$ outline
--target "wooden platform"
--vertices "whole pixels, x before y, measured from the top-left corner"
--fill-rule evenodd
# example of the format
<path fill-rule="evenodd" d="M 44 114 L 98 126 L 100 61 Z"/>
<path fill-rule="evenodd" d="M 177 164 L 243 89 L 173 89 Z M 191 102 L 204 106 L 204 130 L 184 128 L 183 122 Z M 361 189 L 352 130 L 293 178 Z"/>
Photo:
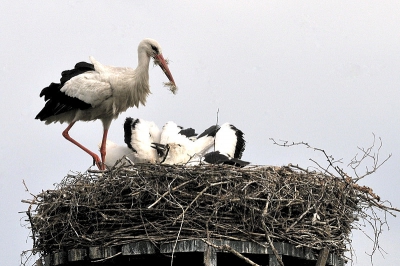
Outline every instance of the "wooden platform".
<path fill-rule="evenodd" d="M 153 265 L 171 265 L 171 260 L 173 260 L 173 265 L 188 265 L 192 266 L 201 265 L 214 266 L 235 265 L 250 265 L 241 258 L 233 254 L 235 251 L 248 258 L 259 265 L 280 266 L 278 260 L 279 258 L 283 261 L 285 266 L 295 265 L 298 266 L 315 266 L 318 258 L 318 251 L 314 251 L 308 248 L 297 248 L 293 245 L 286 243 L 278 242 L 274 242 L 275 254 L 267 243 L 259 243 L 240 241 L 209 239 L 207 244 L 204 240 L 198 239 L 193 239 L 155 245 L 149 241 L 143 241 L 126 244 L 119 247 L 92 247 L 85 249 L 72 249 L 67 251 L 56 251 L 45 257 L 45 266 L 68 265 L 80 265 L 84 266 L 89 265 L 144 265 L 148 266 Z M 322 255 L 320 255 L 319 265 L 339 266 L 345 266 L 344 262 L 342 258 L 332 254 L 327 254 L 327 258 L 321 261 Z M 220 250 L 223 246 L 225 250 Z"/>

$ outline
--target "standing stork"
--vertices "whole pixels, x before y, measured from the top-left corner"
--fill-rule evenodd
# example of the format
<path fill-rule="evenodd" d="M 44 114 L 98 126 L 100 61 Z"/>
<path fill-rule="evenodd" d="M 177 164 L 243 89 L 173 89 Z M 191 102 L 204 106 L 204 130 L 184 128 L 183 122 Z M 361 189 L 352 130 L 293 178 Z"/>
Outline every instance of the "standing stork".
<path fill-rule="evenodd" d="M 137 68 L 107 66 L 103 65 L 92 57 L 90 57 L 91 64 L 84 62 L 77 63 L 74 69 L 61 72 L 63 73 L 59 83 L 52 83 L 41 91 L 40 97 L 44 96 L 46 103 L 44 107 L 34 119 L 39 119 L 47 124 L 54 122 L 68 122 L 69 124 L 62 134 L 67 140 L 73 143 L 86 152 L 92 157 L 99 169 L 104 170 L 105 168 L 106 144 L 107 134 L 112 120 L 117 118 L 119 114 L 134 106 L 139 107 L 139 104 L 145 105 L 147 96 L 150 94 L 149 83 L 149 66 L 150 58 L 154 59 L 155 64 L 159 65 L 171 82 L 164 84 L 170 87 L 170 89 L 174 94 L 177 88 L 171 73 L 161 51 L 161 48 L 157 41 L 150 39 L 145 39 L 139 43 L 138 50 L 138 64 Z M 103 126 L 103 136 L 100 149 L 101 159 L 93 152 L 69 136 L 69 131 L 77 121 L 91 121 L 101 119 Z"/>

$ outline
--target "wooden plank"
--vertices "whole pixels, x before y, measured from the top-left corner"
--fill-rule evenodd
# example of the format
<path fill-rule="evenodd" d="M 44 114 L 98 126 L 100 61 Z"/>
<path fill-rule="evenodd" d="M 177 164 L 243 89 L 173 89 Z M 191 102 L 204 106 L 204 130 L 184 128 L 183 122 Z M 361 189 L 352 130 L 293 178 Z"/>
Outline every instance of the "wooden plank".
<path fill-rule="evenodd" d="M 87 250 L 85 249 L 70 249 L 72 250 L 68 250 L 68 261 L 78 261 L 85 260 L 85 259 L 87 256 Z"/>
<path fill-rule="evenodd" d="M 281 266 L 277 258 L 274 254 L 270 254 L 269 257 L 269 259 L 268 266 Z"/>
<path fill-rule="evenodd" d="M 278 253 L 279 253 L 286 256 L 297 257 L 304 257 L 305 253 L 305 251 L 304 249 L 300 247 L 298 248 L 293 245 L 288 243 L 275 242 L 273 243 Z"/>
<path fill-rule="evenodd" d="M 62 250 L 53 253 L 53 264 L 51 265 L 58 266 L 56 265 L 61 265 L 67 263 L 67 253 L 64 251 L 60 251 Z"/>
<path fill-rule="evenodd" d="M 300 258 L 308 260 L 315 260 L 317 259 L 314 254 L 314 253 L 310 248 L 304 247 L 297 247 L 291 244 L 283 242 L 273 242 L 274 246 L 278 253 L 283 255 L 288 256 Z M 272 251 L 269 251 L 269 254 L 273 254 Z"/>
<path fill-rule="evenodd" d="M 319 253 L 317 261 L 316 266 L 326 266 L 327 261 L 329 254 L 329 249 L 325 247 L 326 248 L 321 249 Z"/>
<path fill-rule="evenodd" d="M 204 255 L 204 259 L 203 260 L 205 266 L 217 266 L 217 253 L 215 248 L 207 245 L 205 249 Z"/>
<path fill-rule="evenodd" d="M 44 265 L 46 266 L 50 266 L 54 265 L 52 263 L 52 254 L 49 254 L 45 256 L 44 259 Z"/>
<path fill-rule="evenodd" d="M 122 248 L 122 255 L 138 255 L 149 254 L 153 254 L 157 253 L 157 251 L 156 247 L 152 242 L 148 241 L 137 241 L 139 242 L 135 242 L 123 245 Z"/>
<path fill-rule="evenodd" d="M 115 246 L 111 247 L 104 247 L 103 250 L 104 254 L 104 258 L 106 258 L 114 256 L 116 253 L 117 255 L 117 247 L 113 247 Z"/>
<path fill-rule="evenodd" d="M 257 254 L 268 254 L 269 250 L 272 253 L 267 247 L 260 244 L 248 241 L 223 240 L 212 239 L 210 242 L 218 246 L 228 245 L 229 246 L 236 251 L 240 253 Z M 183 240 L 176 242 L 178 243 L 172 242 L 160 245 L 160 253 L 172 253 L 174 247 L 175 245 L 175 252 L 205 252 L 208 245 L 199 239 L 192 240 Z M 216 249 L 216 252 L 222 252 L 220 251 Z"/>
<path fill-rule="evenodd" d="M 162 244 L 160 246 L 160 251 L 161 253 L 165 253 L 180 252 L 204 252 L 206 248 L 206 244 L 201 240 L 199 239 L 195 239 L 193 240 L 182 240 L 177 242 L 173 242 Z"/>
<path fill-rule="evenodd" d="M 328 258 L 327 265 L 332 266 L 345 266 L 343 257 L 338 256 L 335 254 L 329 254 Z"/>
<path fill-rule="evenodd" d="M 93 260 L 107 258 L 112 256 L 116 254 L 117 252 L 117 248 L 115 247 L 103 247 L 98 246 L 94 247 L 90 247 L 89 250 L 89 258 Z"/>
<path fill-rule="evenodd" d="M 229 246 L 236 251 L 240 253 L 249 254 L 267 254 L 273 250 L 268 249 L 266 243 L 259 244 L 254 242 L 246 241 L 225 240 L 214 240 L 216 241 L 212 241 L 217 245 L 221 246 L 222 245 L 227 245 Z"/>
<path fill-rule="evenodd" d="M 311 249 L 307 247 L 302 248 L 304 249 L 304 254 L 302 258 L 309 260 L 315 260 L 317 259 L 315 254 L 312 249 Z"/>
<path fill-rule="evenodd" d="M 93 260 L 97 259 L 101 259 L 104 258 L 104 249 L 101 247 L 89 247 L 89 258 Z"/>
<path fill-rule="evenodd" d="M 181 240 L 177 242 L 173 242 L 165 243 L 160 245 L 160 253 L 169 254 L 173 252 L 179 253 L 180 252 L 204 252 L 204 263 L 208 263 L 210 265 L 216 265 L 216 257 L 218 252 L 227 252 L 208 246 L 205 242 L 200 239 L 195 239 L 191 240 Z M 267 242 L 258 243 L 247 241 L 226 240 L 210 239 L 209 241 L 217 246 L 227 245 L 236 251 L 242 254 L 269 254 L 269 260 L 272 265 L 279 265 L 279 262 L 276 256 Z M 282 242 L 273 242 L 274 246 L 280 258 L 282 255 L 300 258 L 308 260 L 312 260 L 316 261 L 318 259 L 311 248 L 301 247 L 298 248 L 291 244 Z M 144 241 L 124 245 L 122 248 L 122 255 L 153 254 L 157 252 L 156 247 L 150 242 Z M 344 266 L 343 261 L 338 257 L 328 253 L 328 265 L 335 266 Z M 211 247 L 211 251 L 206 251 Z M 207 252 L 211 252 L 208 255 Z M 215 263 L 214 260 L 214 255 L 215 257 Z"/>

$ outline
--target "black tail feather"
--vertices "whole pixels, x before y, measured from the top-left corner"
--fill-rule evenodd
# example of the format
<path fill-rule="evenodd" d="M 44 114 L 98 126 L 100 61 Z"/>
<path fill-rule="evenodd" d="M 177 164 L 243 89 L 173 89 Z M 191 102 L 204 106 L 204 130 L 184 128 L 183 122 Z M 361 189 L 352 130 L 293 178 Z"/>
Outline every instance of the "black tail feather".
<path fill-rule="evenodd" d="M 94 70 L 94 65 L 84 62 L 80 62 L 76 64 L 74 69 L 63 71 L 61 75 L 60 83 L 53 83 L 41 90 L 40 97 L 44 97 L 46 103 L 44 107 L 37 115 L 35 119 L 45 120 L 47 118 L 51 116 L 60 114 L 69 111 L 73 109 L 79 109 L 83 110 L 91 107 L 91 105 L 77 98 L 71 97 L 61 92 L 61 89 L 66 82 L 72 78 L 76 76 L 85 72 Z"/>
<path fill-rule="evenodd" d="M 233 125 L 230 125 L 230 126 L 235 132 L 235 134 L 237 138 L 237 140 L 235 152 L 233 157 L 236 158 L 241 159 L 242 156 L 245 149 L 245 144 L 244 133 Z"/>
<path fill-rule="evenodd" d="M 215 137 L 216 134 L 220 127 L 218 125 L 214 125 L 212 126 L 211 126 L 198 136 L 197 138 L 200 138 L 204 136 L 208 136 Z"/>

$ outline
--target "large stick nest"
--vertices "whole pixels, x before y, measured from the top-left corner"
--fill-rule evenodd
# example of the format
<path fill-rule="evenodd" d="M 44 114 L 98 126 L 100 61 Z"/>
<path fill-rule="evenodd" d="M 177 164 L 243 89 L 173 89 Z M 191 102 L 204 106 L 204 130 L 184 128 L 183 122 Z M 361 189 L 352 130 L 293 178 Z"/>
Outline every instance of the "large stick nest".
<path fill-rule="evenodd" d="M 117 246 L 134 241 L 147 240 L 157 243 L 179 239 L 205 238 L 209 237 L 214 238 L 257 241 L 283 241 L 316 249 L 327 247 L 338 254 L 346 252 L 353 221 L 363 216 L 363 206 L 371 206 L 371 201 L 378 207 L 379 198 L 368 188 L 358 186 L 349 179 L 338 178 L 318 172 L 310 172 L 294 166 L 274 167 L 257 167 L 240 169 L 228 166 L 199 166 L 193 167 L 154 165 L 123 165 L 102 173 L 87 172 L 82 174 L 69 174 L 52 190 L 47 190 L 33 197 L 27 212 L 33 240 L 33 253 L 39 252 L 43 255 L 55 250 L 95 246 Z"/>

